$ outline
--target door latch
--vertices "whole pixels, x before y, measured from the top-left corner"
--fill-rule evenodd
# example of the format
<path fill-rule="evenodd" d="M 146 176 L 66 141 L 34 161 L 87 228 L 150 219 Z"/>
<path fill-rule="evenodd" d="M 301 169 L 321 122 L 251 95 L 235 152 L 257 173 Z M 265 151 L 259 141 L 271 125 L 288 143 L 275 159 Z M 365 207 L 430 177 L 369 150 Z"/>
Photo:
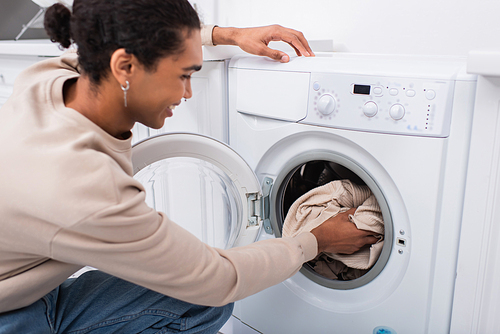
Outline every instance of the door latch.
<path fill-rule="evenodd" d="M 262 188 L 263 192 L 262 203 L 263 201 L 261 208 L 262 208 L 262 212 L 261 217 L 262 215 L 264 229 L 267 234 L 273 234 L 273 229 L 270 220 L 270 195 L 273 184 L 273 180 L 271 178 L 267 177 L 266 177 L 263 182 Z"/>

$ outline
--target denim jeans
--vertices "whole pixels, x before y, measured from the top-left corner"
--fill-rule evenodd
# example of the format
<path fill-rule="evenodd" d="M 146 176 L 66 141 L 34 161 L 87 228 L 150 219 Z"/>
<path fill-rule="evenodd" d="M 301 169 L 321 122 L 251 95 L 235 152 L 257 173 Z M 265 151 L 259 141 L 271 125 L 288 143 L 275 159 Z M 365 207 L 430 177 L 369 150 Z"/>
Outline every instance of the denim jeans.
<path fill-rule="evenodd" d="M 210 307 L 195 305 L 172 298 L 98 271 L 89 271 L 77 278 L 69 279 L 57 288 L 36 302 L 24 308 L 0 314 L 0 334 L 27 334 L 31 333 L 44 334 L 64 333 L 79 334 L 87 333 L 98 334 L 122 333 L 127 334 L 174 333 L 199 334 L 217 333 L 232 314 L 233 303 L 222 307 Z"/>

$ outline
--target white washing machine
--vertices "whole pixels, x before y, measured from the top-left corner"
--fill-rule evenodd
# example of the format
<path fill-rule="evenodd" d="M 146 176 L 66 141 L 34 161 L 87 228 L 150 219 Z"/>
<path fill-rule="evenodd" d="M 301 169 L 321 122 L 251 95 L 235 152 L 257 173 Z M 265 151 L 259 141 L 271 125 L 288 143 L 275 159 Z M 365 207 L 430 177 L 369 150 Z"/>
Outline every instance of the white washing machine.
<path fill-rule="evenodd" d="M 135 175 L 145 186 L 149 205 L 164 212 L 210 245 L 225 248 L 247 244 L 259 239 L 280 237 L 283 220 L 291 203 L 302 193 L 326 180 L 345 179 L 369 186 L 379 202 L 385 223 L 385 244 L 377 263 L 358 278 L 335 280 L 320 275 L 307 263 L 295 277 L 236 303 L 234 315 L 239 321 L 237 333 L 443 333 L 449 332 L 451 317 L 462 209 L 477 76 L 465 73 L 465 58 L 320 54 L 315 58 L 293 58 L 287 65 L 256 57 L 234 57 L 229 66 L 229 146 L 212 138 L 197 134 L 166 134 L 146 139 L 135 146 L 132 157 Z"/>
<path fill-rule="evenodd" d="M 382 253 L 374 266 L 360 277 L 332 279 L 320 275 L 307 263 L 296 275 L 284 282 L 237 303 L 234 314 L 245 324 L 261 333 L 419 333 L 449 333 L 450 326 L 461 220 L 477 76 L 466 74 L 464 58 L 335 54 L 323 54 L 313 58 L 294 58 L 286 65 L 255 57 L 235 57 L 231 62 L 229 70 L 229 104 L 230 146 L 246 160 L 264 186 L 270 187 L 268 212 L 260 238 L 280 237 L 283 222 L 291 203 L 307 190 L 332 180 L 347 179 L 370 186 L 381 207 L 385 224 L 385 242 Z"/>

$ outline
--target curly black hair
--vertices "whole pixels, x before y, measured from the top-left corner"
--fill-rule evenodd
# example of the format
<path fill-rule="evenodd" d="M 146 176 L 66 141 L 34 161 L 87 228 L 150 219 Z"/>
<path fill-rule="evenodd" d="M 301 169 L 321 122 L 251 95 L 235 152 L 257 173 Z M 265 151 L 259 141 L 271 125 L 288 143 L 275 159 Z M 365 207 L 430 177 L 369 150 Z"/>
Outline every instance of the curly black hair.
<path fill-rule="evenodd" d="M 174 55 L 182 52 L 185 33 L 189 34 L 195 29 L 200 29 L 201 24 L 198 15 L 187 0 L 75 0 L 73 6 L 73 12 L 59 2 L 48 8 L 45 14 L 44 25 L 47 32 L 53 42 L 58 42 L 64 48 L 68 48 L 73 42 L 77 45 L 80 65 L 93 84 L 99 85 L 102 79 L 107 77 L 110 71 L 109 67 L 111 56 L 116 49 L 124 48 L 127 53 L 135 55 L 140 62 L 149 70 L 155 70 L 159 59 L 170 55 Z"/>

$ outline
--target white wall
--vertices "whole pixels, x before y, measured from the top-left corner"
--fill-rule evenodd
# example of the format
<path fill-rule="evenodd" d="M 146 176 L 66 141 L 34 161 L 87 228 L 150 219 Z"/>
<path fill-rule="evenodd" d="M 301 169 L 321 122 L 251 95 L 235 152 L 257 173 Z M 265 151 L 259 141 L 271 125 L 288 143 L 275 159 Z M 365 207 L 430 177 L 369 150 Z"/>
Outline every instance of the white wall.
<path fill-rule="evenodd" d="M 436 55 L 466 55 L 469 50 L 500 44 L 500 0 L 287 0 L 209 0 L 215 12 L 212 17 L 220 26 L 257 26 L 276 23 L 302 31 L 309 40 L 324 39 L 333 40 L 335 51 L 344 51 L 366 53 L 425 54 Z"/>

